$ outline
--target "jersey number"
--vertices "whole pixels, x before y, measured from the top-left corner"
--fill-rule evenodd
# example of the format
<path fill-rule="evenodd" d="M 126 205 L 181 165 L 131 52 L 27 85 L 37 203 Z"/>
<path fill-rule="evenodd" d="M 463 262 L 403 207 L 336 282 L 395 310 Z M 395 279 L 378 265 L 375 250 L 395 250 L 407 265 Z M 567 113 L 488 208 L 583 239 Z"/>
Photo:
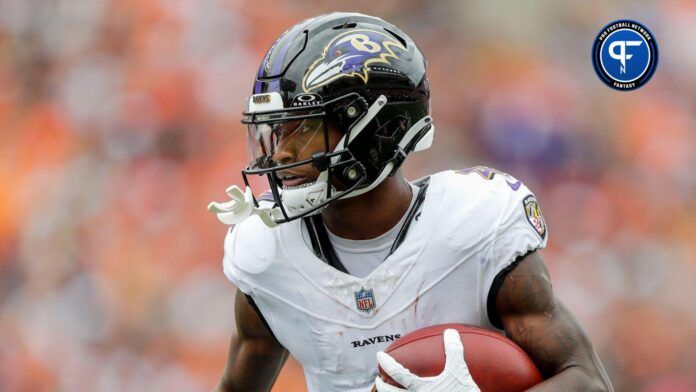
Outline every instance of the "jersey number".
<path fill-rule="evenodd" d="M 492 180 L 497 173 L 506 178 L 506 182 L 510 187 L 513 191 L 517 191 L 522 183 L 510 175 L 504 172 L 499 171 L 489 167 L 483 166 L 474 166 L 476 167 L 467 168 L 455 171 L 456 173 L 463 174 L 468 174 L 475 173 L 479 175 L 483 178 L 487 180 Z"/>

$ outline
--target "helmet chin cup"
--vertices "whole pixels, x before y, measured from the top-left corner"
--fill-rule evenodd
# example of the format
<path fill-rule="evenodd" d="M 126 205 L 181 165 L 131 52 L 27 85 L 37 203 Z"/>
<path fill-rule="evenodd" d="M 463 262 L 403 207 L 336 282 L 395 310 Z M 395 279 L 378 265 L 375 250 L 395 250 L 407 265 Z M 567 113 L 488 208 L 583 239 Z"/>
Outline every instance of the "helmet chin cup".
<path fill-rule="evenodd" d="M 322 171 L 318 177 L 315 183 L 304 187 L 293 189 L 278 189 L 280 194 L 283 206 L 291 219 L 298 216 L 310 216 L 319 213 L 322 209 L 318 209 L 312 213 L 307 212 L 325 202 L 328 197 L 328 171 Z"/>

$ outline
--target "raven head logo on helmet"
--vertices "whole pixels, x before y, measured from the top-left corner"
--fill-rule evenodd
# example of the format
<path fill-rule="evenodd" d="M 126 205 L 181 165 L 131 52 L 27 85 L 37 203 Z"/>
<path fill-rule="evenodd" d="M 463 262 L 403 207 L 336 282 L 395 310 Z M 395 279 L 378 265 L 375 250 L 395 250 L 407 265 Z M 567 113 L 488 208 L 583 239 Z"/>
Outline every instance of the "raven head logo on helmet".
<path fill-rule="evenodd" d="M 398 58 L 393 48 L 406 51 L 405 47 L 392 36 L 385 32 L 363 29 L 348 32 L 337 36 L 329 42 L 324 49 L 320 58 L 311 65 L 303 80 L 303 90 L 307 92 L 316 89 L 341 77 L 359 77 L 367 84 L 368 76 L 369 64 L 389 63 L 389 58 Z"/>
<path fill-rule="evenodd" d="M 211 203 L 210 207 L 225 224 L 238 223 L 252 214 L 259 214 L 263 222 L 270 226 L 319 213 L 332 202 L 369 192 L 397 170 L 410 152 L 427 149 L 433 141 L 434 127 L 430 115 L 430 94 L 426 74 L 426 61 L 414 42 L 398 28 L 376 17 L 355 13 L 333 13 L 308 19 L 297 24 L 281 35 L 271 47 L 261 63 L 241 122 L 248 127 L 249 164 L 242 172 L 247 191 L 232 186 L 227 193 L 234 199 L 226 203 Z M 249 176 L 265 176 L 270 186 L 269 191 L 257 199 L 249 189 Z"/>

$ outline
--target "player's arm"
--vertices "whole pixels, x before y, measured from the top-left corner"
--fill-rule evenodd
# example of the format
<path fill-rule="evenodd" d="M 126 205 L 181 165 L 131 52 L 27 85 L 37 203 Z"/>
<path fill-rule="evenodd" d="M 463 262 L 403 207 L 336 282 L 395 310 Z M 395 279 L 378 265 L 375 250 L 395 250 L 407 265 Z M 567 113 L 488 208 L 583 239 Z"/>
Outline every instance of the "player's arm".
<path fill-rule="evenodd" d="M 235 299 L 236 332 L 231 339 L 226 367 L 219 384 L 214 391 L 219 392 L 262 392 L 270 391 L 278 375 L 288 356 L 288 352 L 276 339 L 257 312 L 252 306 L 245 294 L 238 290 Z"/>
<path fill-rule="evenodd" d="M 526 256 L 508 273 L 499 289 L 495 303 L 496 309 L 507 335 L 527 352 L 540 370 L 546 380 L 530 390 L 535 392 L 548 391 L 614 391 L 612 386 L 601 363 L 581 325 L 554 294 L 548 271 L 542 259 L 535 251 Z"/>

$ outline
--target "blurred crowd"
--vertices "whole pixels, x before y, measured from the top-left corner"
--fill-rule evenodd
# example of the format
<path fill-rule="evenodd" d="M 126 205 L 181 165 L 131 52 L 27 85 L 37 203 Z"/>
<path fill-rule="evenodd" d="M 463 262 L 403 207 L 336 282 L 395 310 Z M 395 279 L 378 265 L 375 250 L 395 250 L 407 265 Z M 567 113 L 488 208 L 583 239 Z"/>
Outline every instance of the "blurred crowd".
<path fill-rule="evenodd" d="M 585 326 L 618 391 L 661 392 L 696 392 L 696 131 L 696 1 L 555 2 L 367 1 L 344 3 L 330 1 L 212 0 L 0 0 L 0 391 L 208 391 L 215 385 L 225 363 L 228 341 L 233 329 L 233 287 L 221 272 L 222 243 L 226 230 L 205 208 L 209 201 L 224 199 L 224 188 L 241 181 L 239 170 L 245 163 L 245 132 L 238 120 L 262 56 L 279 34 L 307 16 L 337 10 L 359 11 L 380 16 L 401 27 L 415 40 L 428 59 L 433 114 L 438 129 L 433 149 L 410 157 L 404 170 L 410 179 L 450 168 L 486 165 L 511 173 L 536 192 L 550 229 L 549 246 L 544 252 L 558 294 Z M 649 26 L 660 45 L 660 63 L 655 77 L 639 91 L 619 92 L 609 89 L 594 75 L 589 54 L 594 35 L 607 23 L 628 16 Z M 274 391 L 305 391 L 300 366 L 290 359 Z"/>

